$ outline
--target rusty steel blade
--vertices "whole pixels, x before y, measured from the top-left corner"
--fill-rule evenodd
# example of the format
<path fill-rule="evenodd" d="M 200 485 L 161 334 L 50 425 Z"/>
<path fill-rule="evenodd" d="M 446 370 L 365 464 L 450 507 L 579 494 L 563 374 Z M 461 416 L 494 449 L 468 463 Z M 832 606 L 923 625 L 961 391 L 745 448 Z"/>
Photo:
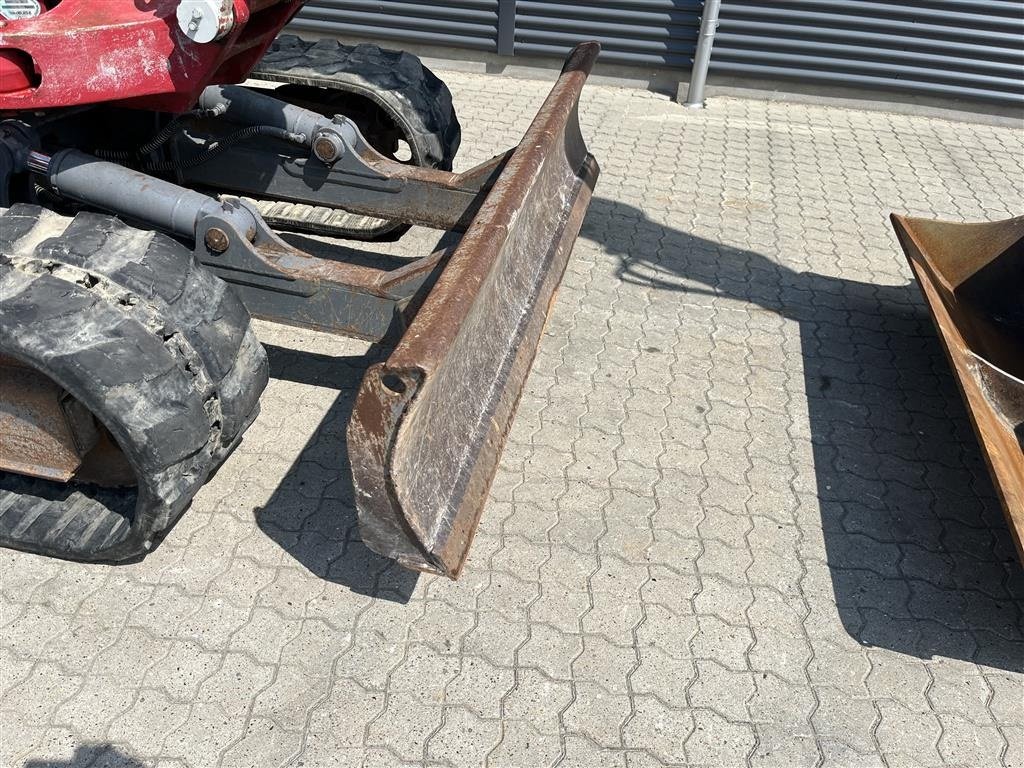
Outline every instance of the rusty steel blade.
<path fill-rule="evenodd" d="M 580 92 L 600 49 L 596 43 L 584 43 L 572 52 L 551 92 L 403 337 L 387 360 L 370 368 L 358 394 L 348 436 L 361 535 L 367 546 L 405 566 L 457 578 L 465 559 L 550 307 L 591 198 L 599 168 L 583 142 L 577 115 Z"/>
<path fill-rule="evenodd" d="M 1020 557 L 1024 563 L 1024 370 L 1024 216 L 993 223 L 966 224 L 901 217 L 894 214 L 891 219 L 943 342 L 1003 506 Z"/>

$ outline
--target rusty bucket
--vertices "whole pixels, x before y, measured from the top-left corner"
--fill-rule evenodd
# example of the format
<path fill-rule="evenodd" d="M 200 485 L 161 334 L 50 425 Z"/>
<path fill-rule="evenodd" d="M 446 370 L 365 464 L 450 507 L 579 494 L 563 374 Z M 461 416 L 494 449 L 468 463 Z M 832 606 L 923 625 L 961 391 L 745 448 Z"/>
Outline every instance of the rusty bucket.
<path fill-rule="evenodd" d="M 457 578 L 469 550 L 505 440 L 547 316 L 590 201 L 599 170 L 582 139 L 577 112 L 581 90 L 598 53 L 597 43 L 578 45 L 520 144 L 514 151 L 418 313 L 388 359 L 369 369 L 358 395 L 348 437 L 361 535 L 368 547 L 411 568 Z"/>
<path fill-rule="evenodd" d="M 1024 216 L 998 222 L 965 224 L 903 217 L 893 214 L 892 222 L 942 339 L 1007 516 L 1019 555 L 1024 562 L 1024 366 Z"/>

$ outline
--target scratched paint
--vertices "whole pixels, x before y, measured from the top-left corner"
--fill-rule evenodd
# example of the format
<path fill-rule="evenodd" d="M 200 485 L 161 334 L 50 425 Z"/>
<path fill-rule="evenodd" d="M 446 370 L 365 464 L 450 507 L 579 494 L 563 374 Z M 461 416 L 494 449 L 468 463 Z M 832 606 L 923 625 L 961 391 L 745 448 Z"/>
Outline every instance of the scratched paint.
<path fill-rule="evenodd" d="M 299 7 L 303 0 L 258 0 L 260 23 L 247 25 L 253 0 L 234 0 L 235 27 L 223 41 L 202 45 L 195 44 L 180 35 L 175 15 L 177 0 L 137 0 L 133 2 L 84 2 L 63 2 L 38 17 L 8 23 L 0 32 L 0 47 L 17 49 L 32 57 L 41 80 L 36 88 L 0 95 L 0 110 L 41 109 L 130 100 L 133 107 L 166 111 L 183 111 L 193 106 L 201 91 L 207 84 L 242 80 L 257 63 L 278 32 Z"/>
<path fill-rule="evenodd" d="M 92 91 L 131 89 L 137 84 L 151 78 L 158 72 L 166 69 L 164 64 L 165 58 L 158 50 L 156 35 L 149 29 L 142 31 L 128 46 L 107 51 L 99 57 L 92 74 L 86 81 L 87 88 Z"/>

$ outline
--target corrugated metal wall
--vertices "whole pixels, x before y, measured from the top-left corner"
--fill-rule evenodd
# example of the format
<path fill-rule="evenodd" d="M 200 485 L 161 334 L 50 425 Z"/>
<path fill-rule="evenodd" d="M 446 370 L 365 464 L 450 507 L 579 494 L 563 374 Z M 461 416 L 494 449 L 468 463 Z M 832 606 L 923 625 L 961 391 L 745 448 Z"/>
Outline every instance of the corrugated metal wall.
<path fill-rule="evenodd" d="M 618 0 L 611 2 L 596 0 L 572 0 L 559 2 L 518 0 L 515 9 L 515 53 L 534 55 L 563 55 L 573 44 L 586 39 L 598 40 L 602 45 L 601 61 L 688 69 L 692 62 L 699 25 L 700 0 Z"/>
<path fill-rule="evenodd" d="M 590 38 L 603 43 L 602 61 L 688 69 L 690 65 L 697 35 L 701 0 L 516 0 L 311 0 L 291 25 L 292 29 L 368 37 L 404 42 L 478 49 L 503 54 L 564 56 L 574 44 Z"/>
<path fill-rule="evenodd" d="M 412 0 L 313 0 L 309 1 L 289 27 L 296 31 L 308 30 L 331 34 L 377 38 L 385 40 L 496 51 L 499 0 L 440 0 L 436 1 Z"/>
<path fill-rule="evenodd" d="M 872 0 L 723 0 L 711 61 L 711 73 L 771 80 L 794 80 L 819 85 L 823 92 L 833 85 L 892 90 L 940 97 L 971 98 L 1012 105 L 1024 105 L 1024 3 L 1020 0 L 923 0 L 898 3 Z M 603 44 L 602 61 L 690 70 L 699 24 L 701 0 L 355 0 L 311 0 L 292 25 L 293 30 L 373 38 L 396 43 L 469 48 L 506 55 L 563 56 L 574 42 L 595 38 Z"/>
<path fill-rule="evenodd" d="M 769 79 L 795 79 L 814 84 L 894 90 L 955 98 L 973 98 L 1010 104 L 1024 104 L 1024 4 L 1019 0 L 935 0 L 901 3 L 860 0 L 723 0 L 709 72 Z"/>

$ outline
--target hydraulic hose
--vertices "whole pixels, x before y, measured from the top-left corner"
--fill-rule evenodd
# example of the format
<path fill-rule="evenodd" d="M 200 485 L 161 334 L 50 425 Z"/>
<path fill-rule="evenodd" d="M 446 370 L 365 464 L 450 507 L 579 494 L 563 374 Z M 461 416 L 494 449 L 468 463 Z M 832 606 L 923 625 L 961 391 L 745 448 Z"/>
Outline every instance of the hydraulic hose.
<path fill-rule="evenodd" d="M 266 125 L 257 125 L 244 128 L 216 141 L 213 145 L 193 157 L 181 160 L 164 161 L 147 164 L 146 169 L 152 171 L 164 172 L 194 168 L 215 158 L 233 146 L 256 137 L 269 137 L 301 145 L 305 144 L 306 138 L 303 134 L 297 134 L 278 127 Z"/>
<path fill-rule="evenodd" d="M 128 162 L 138 159 L 155 151 L 161 147 L 177 133 L 186 122 L 206 117 L 216 117 L 224 113 L 225 108 L 218 106 L 211 108 L 199 108 L 180 114 L 171 120 L 146 143 L 134 149 L 124 150 L 101 149 L 95 152 L 96 156 L 102 159 L 121 162 Z"/>

